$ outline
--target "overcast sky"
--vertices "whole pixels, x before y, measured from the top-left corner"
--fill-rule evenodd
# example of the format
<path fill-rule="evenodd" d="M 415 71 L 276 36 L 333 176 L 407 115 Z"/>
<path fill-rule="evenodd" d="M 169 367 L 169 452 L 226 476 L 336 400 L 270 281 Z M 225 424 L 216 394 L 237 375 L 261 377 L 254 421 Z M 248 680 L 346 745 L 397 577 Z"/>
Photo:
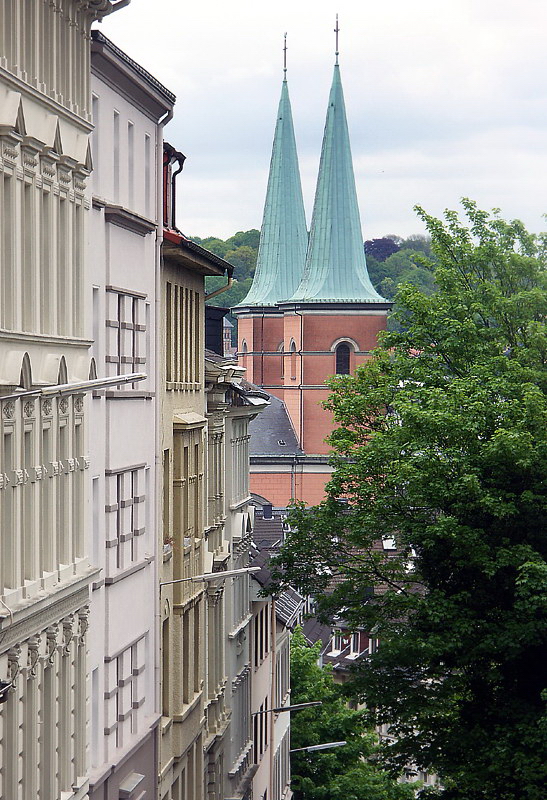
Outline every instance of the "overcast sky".
<path fill-rule="evenodd" d="M 281 89 L 283 33 L 288 32 L 288 76 L 308 224 L 310 220 L 333 63 L 335 13 L 339 14 L 341 72 L 349 124 L 364 238 L 424 232 L 412 209 L 417 202 L 438 216 L 445 207 L 457 207 L 460 196 L 470 196 L 484 208 L 500 207 L 505 217 L 520 217 L 534 232 L 545 229 L 542 214 L 547 211 L 547 3 L 543 0 L 393 0 L 371 3 L 360 0 L 193 0 L 134 0 L 100 24 L 104 33 L 177 95 L 174 120 L 166 127 L 166 139 L 188 156 L 179 184 L 178 226 L 188 235 L 228 237 L 237 231 L 260 227 L 277 106 Z"/>

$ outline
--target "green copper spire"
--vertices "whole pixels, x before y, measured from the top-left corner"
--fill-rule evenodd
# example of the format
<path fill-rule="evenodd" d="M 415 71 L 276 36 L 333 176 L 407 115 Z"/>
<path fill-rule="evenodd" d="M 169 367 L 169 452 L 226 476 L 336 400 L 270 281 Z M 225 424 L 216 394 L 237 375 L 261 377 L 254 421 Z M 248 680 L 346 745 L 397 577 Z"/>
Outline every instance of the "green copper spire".
<path fill-rule="evenodd" d="M 374 289 L 367 271 L 356 191 L 346 114 L 337 55 L 327 114 L 305 269 L 302 280 L 293 295 L 286 293 L 289 302 L 319 303 L 323 302 L 364 303 L 383 303 L 387 302 Z"/>
<path fill-rule="evenodd" d="M 235 308 L 246 306 L 272 306 L 295 290 L 303 274 L 308 239 L 291 109 L 286 78 L 283 81 L 275 132 L 257 263 L 253 283 L 246 298 Z"/>

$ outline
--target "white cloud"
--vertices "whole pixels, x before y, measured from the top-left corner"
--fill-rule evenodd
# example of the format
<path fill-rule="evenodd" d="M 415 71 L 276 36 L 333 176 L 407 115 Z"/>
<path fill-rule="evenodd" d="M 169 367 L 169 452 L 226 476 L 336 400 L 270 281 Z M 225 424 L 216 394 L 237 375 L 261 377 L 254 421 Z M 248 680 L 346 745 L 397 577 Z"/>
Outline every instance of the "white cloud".
<path fill-rule="evenodd" d="M 422 0 L 369 4 L 356 0 L 279 0 L 274 4 L 243 0 L 233 3 L 216 0 L 188 4 L 175 0 L 133 0 L 130 6 L 106 19 L 102 31 L 178 95 L 175 118 L 166 131 L 167 138 L 188 157 L 181 180 L 180 226 L 195 235 L 230 236 L 234 231 L 260 226 L 281 77 L 283 32 L 288 31 L 289 82 L 306 204 L 310 218 L 333 60 L 335 12 L 340 14 L 340 58 L 365 238 L 389 232 L 403 235 L 421 230 L 412 208 L 417 201 L 434 213 L 456 206 L 460 195 L 470 196 L 486 207 L 499 206 L 507 216 L 519 216 L 534 230 L 543 227 L 541 216 L 547 204 L 541 178 L 547 166 L 547 101 L 545 32 L 547 8 L 543 0 Z"/>

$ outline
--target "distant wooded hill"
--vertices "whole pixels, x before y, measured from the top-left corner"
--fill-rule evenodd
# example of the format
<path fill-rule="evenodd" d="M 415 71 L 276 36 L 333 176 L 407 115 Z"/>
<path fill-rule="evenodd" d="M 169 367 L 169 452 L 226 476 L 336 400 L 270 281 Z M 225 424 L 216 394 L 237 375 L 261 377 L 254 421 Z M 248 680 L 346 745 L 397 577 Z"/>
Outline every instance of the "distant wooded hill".
<path fill-rule="evenodd" d="M 377 291 L 388 300 L 392 300 L 400 283 L 413 283 L 428 295 L 436 290 L 432 272 L 419 261 L 424 258 L 433 259 L 430 236 L 416 235 L 405 238 L 394 235 L 387 235 L 380 238 L 365 241 L 364 245 L 368 269 L 371 280 Z M 248 293 L 255 271 L 260 235 L 259 230 L 239 231 L 225 241 L 212 236 L 207 238 L 189 237 L 194 241 L 234 265 L 234 283 L 230 289 L 211 299 L 210 305 L 232 307 L 239 303 Z M 211 292 L 225 284 L 225 278 L 209 277 L 206 281 L 206 291 Z M 230 315 L 230 319 L 235 322 L 234 318 Z"/>

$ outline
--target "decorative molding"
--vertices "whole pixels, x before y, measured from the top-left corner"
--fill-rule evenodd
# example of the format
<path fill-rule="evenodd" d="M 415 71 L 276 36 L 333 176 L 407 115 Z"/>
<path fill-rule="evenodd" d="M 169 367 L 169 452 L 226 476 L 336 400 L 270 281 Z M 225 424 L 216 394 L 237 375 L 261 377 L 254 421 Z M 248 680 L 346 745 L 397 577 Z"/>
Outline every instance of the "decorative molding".
<path fill-rule="evenodd" d="M 9 401 L 3 405 L 3 416 L 7 419 L 11 419 L 14 417 L 15 409 L 15 401 Z"/>
<path fill-rule="evenodd" d="M 144 469 L 149 465 L 145 462 L 118 468 L 110 469 L 105 469 L 105 475 L 109 476 L 116 475 L 140 469 Z"/>
<path fill-rule="evenodd" d="M 155 560 L 155 556 L 149 556 L 145 560 L 126 569 L 114 576 L 105 578 L 105 585 L 108 586 L 115 584 L 150 565 Z"/>
<path fill-rule="evenodd" d="M 30 615 L 21 621 L 2 629 L 1 649 L 3 653 L 15 643 L 25 641 L 31 635 L 48 629 L 53 625 L 60 622 L 67 614 L 73 613 L 88 602 L 89 592 L 87 582 L 83 588 L 78 588 L 72 593 L 57 602 L 51 602 L 51 595 L 48 602 L 44 598 L 44 605 L 39 609 L 32 611 L 32 606 L 29 611 Z M 38 603 L 33 603 L 34 607 Z"/>
<path fill-rule="evenodd" d="M 52 401 L 49 397 L 42 400 L 41 406 L 42 416 L 52 416 Z"/>
<path fill-rule="evenodd" d="M 146 235 L 157 230 L 156 222 L 127 209 L 120 205 L 114 205 L 106 203 L 104 209 L 105 221 L 142 236 Z"/>
<path fill-rule="evenodd" d="M 110 285 L 105 285 L 105 291 L 113 293 L 126 295 L 137 298 L 141 299 L 145 299 L 149 296 L 145 293 L 141 293 L 130 289 L 121 288 L 116 286 Z"/>

